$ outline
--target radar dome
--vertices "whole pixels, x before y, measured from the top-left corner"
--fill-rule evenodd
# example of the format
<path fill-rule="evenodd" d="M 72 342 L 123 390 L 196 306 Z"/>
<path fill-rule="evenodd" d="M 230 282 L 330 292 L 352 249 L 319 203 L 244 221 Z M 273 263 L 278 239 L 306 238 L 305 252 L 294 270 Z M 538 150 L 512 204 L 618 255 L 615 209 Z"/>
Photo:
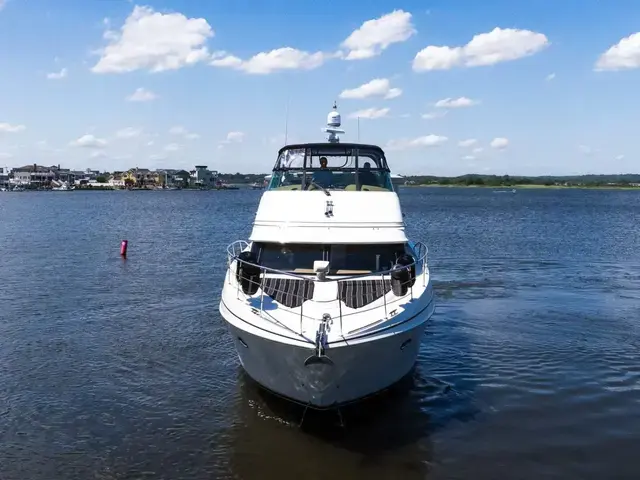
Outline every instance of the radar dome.
<path fill-rule="evenodd" d="M 328 114 L 327 119 L 327 125 L 333 127 L 340 127 L 341 125 L 341 116 L 335 109 Z"/>
<path fill-rule="evenodd" d="M 344 130 L 340 129 L 341 123 L 341 117 L 337 110 L 337 106 L 335 102 L 334 103 L 332 111 L 328 114 L 327 119 L 327 126 L 322 130 L 328 133 L 328 141 L 331 143 L 339 143 L 338 134 L 342 134 L 345 133 Z"/>

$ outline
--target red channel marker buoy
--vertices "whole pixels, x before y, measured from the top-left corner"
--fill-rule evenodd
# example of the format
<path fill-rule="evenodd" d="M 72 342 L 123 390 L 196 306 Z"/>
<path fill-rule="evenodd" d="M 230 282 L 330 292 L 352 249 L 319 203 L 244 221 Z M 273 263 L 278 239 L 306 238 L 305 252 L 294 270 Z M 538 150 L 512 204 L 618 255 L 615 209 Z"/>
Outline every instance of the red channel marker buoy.
<path fill-rule="evenodd" d="M 126 257 L 127 253 L 128 241 L 126 240 L 122 240 L 121 245 L 120 254 L 122 257 Z"/>

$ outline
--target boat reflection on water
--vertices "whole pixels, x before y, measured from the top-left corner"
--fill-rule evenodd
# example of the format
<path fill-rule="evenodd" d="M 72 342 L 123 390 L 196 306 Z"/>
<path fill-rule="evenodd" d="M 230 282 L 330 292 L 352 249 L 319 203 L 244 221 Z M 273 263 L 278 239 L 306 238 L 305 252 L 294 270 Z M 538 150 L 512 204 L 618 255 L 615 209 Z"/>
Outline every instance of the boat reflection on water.
<path fill-rule="evenodd" d="M 305 479 L 331 477 L 342 478 L 401 478 L 405 479 L 422 478 L 431 470 L 433 451 L 431 436 L 452 419 L 461 420 L 460 397 L 450 386 L 436 379 L 423 377 L 415 366 L 408 375 L 384 392 L 337 410 L 313 410 L 291 402 L 264 390 L 240 368 L 238 380 L 237 409 L 234 422 L 225 438 L 231 443 L 227 446 L 217 445 L 230 453 L 225 466 L 237 478 L 262 478 L 268 472 L 275 477 Z M 436 417 L 432 417 L 432 408 L 436 408 Z M 454 409 L 445 407 L 454 404 Z"/>

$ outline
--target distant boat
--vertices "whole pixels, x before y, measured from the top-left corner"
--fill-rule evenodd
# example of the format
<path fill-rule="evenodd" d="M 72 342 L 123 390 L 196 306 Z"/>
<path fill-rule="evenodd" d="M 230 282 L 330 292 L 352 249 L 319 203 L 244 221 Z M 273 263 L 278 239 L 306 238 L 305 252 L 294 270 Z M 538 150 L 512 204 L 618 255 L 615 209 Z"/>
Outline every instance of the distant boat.
<path fill-rule="evenodd" d="M 251 184 L 251 188 L 255 190 L 262 190 L 264 187 L 264 185 L 258 182 L 255 182 Z"/>
<path fill-rule="evenodd" d="M 238 190 L 239 188 L 240 187 L 230 185 L 222 181 L 217 181 L 215 185 L 215 188 L 219 190 Z"/>
<path fill-rule="evenodd" d="M 58 186 L 54 187 L 52 187 L 51 191 L 73 191 L 75 188 L 67 183 L 65 182 Z"/>

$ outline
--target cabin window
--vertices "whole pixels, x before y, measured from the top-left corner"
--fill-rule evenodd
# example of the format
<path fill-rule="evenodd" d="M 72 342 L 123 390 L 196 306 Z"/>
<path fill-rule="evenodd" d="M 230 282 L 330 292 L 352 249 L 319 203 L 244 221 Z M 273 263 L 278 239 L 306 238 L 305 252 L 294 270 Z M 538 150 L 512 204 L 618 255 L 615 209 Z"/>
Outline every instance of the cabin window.
<path fill-rule="evenodd" d="M 330 264 L 330 274 L 339 275 L 354 275 L 386 271 L 391 269 L 399 256 L 405 253 L 405 244 L 336 244 L 332 245 L 312 244 L 290 244 L 260 243 L 254 245 L 254 251 L 257 255 L 260 265 L 272 269 L 304 274 L 314 274 L 313 265 L 316 260 L 328 260 Z"/>
<path fill-rule="evenodd" d="M 367 244 L 363 245 L 347 244 L 336 244 L 331 246 L 329 258 L 330 264 L 330 272 L 334 274 L 342 274 L 353 275 L 390 270 L 393 266 L 397 258 L 405 252 L 405 248 L 403 244 Z"/>
<path fill-rule="evenodd" d="M 325 247 L 320 244 L 287 244 L 265 243 L 257 245 L 259 263 L 263 266 L 272 269 L 298 273 L 314 273 L 313 268 L 314 261 L 326 259 Z"/>

